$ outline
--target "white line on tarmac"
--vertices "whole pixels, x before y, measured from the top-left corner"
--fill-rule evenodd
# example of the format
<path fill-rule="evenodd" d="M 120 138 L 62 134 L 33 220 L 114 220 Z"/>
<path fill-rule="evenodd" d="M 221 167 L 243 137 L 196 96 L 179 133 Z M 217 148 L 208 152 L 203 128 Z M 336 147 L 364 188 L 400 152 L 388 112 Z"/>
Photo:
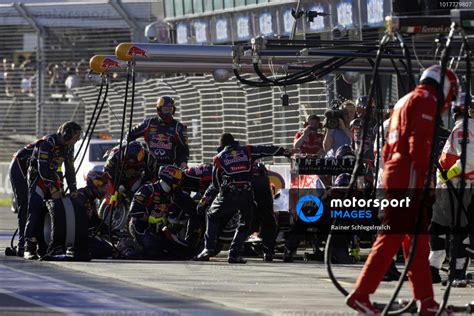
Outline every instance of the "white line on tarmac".
<path fill-rule="evenodd" d="M 125 315 L 181 315 L 180 310 L 165 309 L 133 299 L 107 293 L 101 290 L 88 288 L 84 286 L 78 285 L 46 276 L 36 274 L 13 268 L 0 264 L 0 274 L 2 281 L 0 284 L 0 291 L 14 297 L 52 310 L 70 315 L 114 314 Z"/>
<path fill-rule="evenodd" d="M 338 280 L 338 283 L 343 284 L 341 285 L 352 286 L 350 287 L 354 286 L 354 283 L 345 282 L 345 281 Z M 332 280 L 328 278 L 320 278 L 320 280 L 327 281 L 325 282 L 332 283 Z"/>

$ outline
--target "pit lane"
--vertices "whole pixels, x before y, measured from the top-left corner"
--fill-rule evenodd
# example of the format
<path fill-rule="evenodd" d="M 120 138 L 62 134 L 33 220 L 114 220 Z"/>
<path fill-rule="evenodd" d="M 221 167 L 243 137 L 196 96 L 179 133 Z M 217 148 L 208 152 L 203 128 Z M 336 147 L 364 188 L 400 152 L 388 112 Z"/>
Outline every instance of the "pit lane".
<path fill-rule="evenodd" d="M 355 315 L 345 304 L 343 298 L 328 279 L 324 264 L 317 262 L 306 263 L 302 262 L 284 263 L 278 258 L 272 263 L 264 263 L 258 258 L 251 258 L 246 265 L 228 265 L 224 254 L 209 262 L 98 260 L 90 262 L 32 262 L 14 257 L 5 257 L 3 250 L 8 244 L 17 220 L 9 208 L 0 208 L 0 315 L 54 315 L 58 314 L 107 315 L 292 315 Z M 361 269 L 361 264 L 351 265 L 334 265 L 334 272 L 345 288 L 351 289 Z M 474 298 L 474 288 L 453 288 L 449 304 L 463 305 Z M 386 303 L 395 285 L 394 282 L 383 282 L 372 300 Z M 409 298 L 411 292 L 407 282 L 399 297 Z M 435 293 L 437 300 L 441 299 L 444 287 L 435 284 Z"/>

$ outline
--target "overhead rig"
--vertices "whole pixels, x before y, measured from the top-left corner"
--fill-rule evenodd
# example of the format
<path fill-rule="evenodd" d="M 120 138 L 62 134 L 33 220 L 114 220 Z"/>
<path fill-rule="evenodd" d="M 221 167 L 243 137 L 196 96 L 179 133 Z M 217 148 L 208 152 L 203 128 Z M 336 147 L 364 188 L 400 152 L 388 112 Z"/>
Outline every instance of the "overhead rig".
<path fill-rule="evenodd" d="M 445 46 L 445 37 L 453 22 L 467 34 L 474 29 L 474 10 L 452 10 L 450 16 L 390 16 L 386 18 L 386 36 L 383 43 L 377 40 L 311 40 L 256 37 L 246 44 L 238 45 L 188 45 L 141 43 L 122 43 L 117 46 L 114 55 L 96 55 L 90 59 L 90 68 L 97 73 L 126 72 L 128 66 L 133 66 L 137 72 L 165 73 L 211 73 L 218 70 L 233 72 L 235 76 L 245 84 L 260 86 L 287 86 L 322 79 L 326 74 L 348 72 L 373 73 L 373 62 L 380 46 L 384 44 L 378 74 L 392 74 L 400 69 L 402 73 L 419 73 L 424 67 L 439 60 L 441 51 Z M 464 59 L 460 57 L 464 44 L 460 36 L 454 36 L 451 44 L 452 60 L 450 64 L 455 65 L 459 74 L 464 74 L 466 66 Z M 242 79 L 243 74 L 251 74 L 260 78 L 256 80 Z M 467 43 L 472 46 L 474 39 L 467 36 Z"/>

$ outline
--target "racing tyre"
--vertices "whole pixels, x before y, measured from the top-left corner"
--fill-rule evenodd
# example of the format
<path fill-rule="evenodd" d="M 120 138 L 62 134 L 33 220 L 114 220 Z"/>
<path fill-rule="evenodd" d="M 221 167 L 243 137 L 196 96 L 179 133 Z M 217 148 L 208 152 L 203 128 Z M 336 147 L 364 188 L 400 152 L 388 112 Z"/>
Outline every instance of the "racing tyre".
<path fill-rule="evenodd" d="M 48 200 L 46 204 L 48 211 L 45 215 L 43 229 L 44 242 L 49 245 L 49 249 L 61 248 L 65 250 L 69 248 L 87 250 L 88 236 L 88 224 L 87 217 L 84 211 L 78 207 L 76 207 L 74 200 L 69 197 L 56 200 Z"/>
<path fill-rule="evenodd" d="M 113 210 L 111 228 L 114 231 L 126 230 L 128 225 L 127 225 L 129 205 L 125 202 L 120 202 Z M 110 220 L 109 215 L 110 211 L 110 207 L 104 199 L 100 205 L 98 213 L 100 218 L 104 220 L 104 224 L 108 226 L 110 225 Z"/>

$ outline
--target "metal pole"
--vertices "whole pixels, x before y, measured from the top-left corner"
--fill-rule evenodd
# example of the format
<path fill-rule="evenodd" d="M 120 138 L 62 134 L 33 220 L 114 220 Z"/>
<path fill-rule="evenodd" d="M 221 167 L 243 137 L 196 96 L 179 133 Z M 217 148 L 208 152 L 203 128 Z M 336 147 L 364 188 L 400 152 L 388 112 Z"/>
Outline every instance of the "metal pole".
<path fill-rule="evenodd" d="M 44 100 L 44 71 L 43 66 L 44 62 L 43 58 L 44 46 L 44 38 L 46 33 L 43 28 L 28 12 L 23 3 L 14 3 L 13 6 L 16 10 L 35 30 L 37 34 L 36 61 L 36 76 L 37 74 L 36 91 L 36 136 L 41 136 L 43 131 L 42 130 L 42 107 Z"/>
<path fill-rule="evenodd" d="M 363 41 L 363 30 L 362 11 L 362 1 L 360 0 L 358 2 L 358 9 L 359 33 L 359 39 L 362 43 Z M 357 82 L 357 88 L 359 94 L 360 92 L 360 95 L 366 95 L 365 74 L 361 74 L 360 77 L 358 84 Z"/>
<path fill-rule="evenodd" d="M 141 27 L 128 11 L 126 9 L 122 4 L 123 3 L 119 0 L 109 0 L 108 2 L 112 7 L 121 17 L 129 26 L 132 30 L 133 34 L 133 38 L 135 41 L 137 40 L 141 41 L 143 39 L 144 35 Z"/>
<path fill-rule="evenodd" d="M 297 5 L 295 11 L 295 15 L 294 19 L 295 19 L 292 26 L 292 30 L 289 39 L 292 40 L 293 40 L 295 36 L 297 28 L 298 18 L 297 18 L 299 10 L 300 10 L 301 0 L 298 0 Z"/>
<path fill-rule="evenodd" d="M 36 61 L 36 76 L 37 74 L 36 86 L 36 136 L 39 137 L 43 134 L 42 125 L 42 107 L 44 100 L 44 70 L 43 49 L 44 43 L 43 32 L 38 32 L 37 35 Z"/>

